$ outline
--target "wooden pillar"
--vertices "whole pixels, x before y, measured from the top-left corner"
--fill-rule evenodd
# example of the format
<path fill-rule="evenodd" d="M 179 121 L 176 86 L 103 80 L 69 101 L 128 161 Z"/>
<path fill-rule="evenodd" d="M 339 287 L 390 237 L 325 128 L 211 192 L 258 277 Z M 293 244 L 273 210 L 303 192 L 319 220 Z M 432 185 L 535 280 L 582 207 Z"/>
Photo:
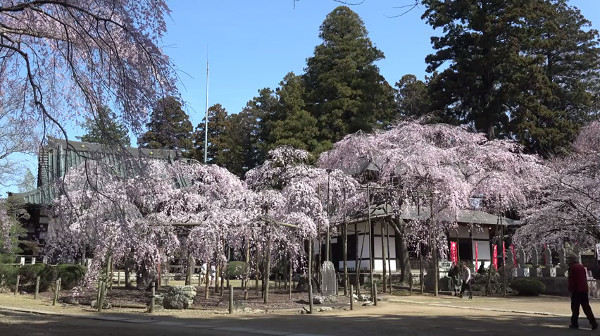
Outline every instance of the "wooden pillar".
<path fill-rule="evenodd" d="M 250 266 L 250 243 L 249 239 L 246 239 L 245 256 L 245 261 L 244 284 L 244 300 L 248 299 L 249 276 Z"/>
<path fill-rule="evenodd" d="M 386 225 L 385 221 L 384 220 L 380 220 L 381 227 L 382 251 L 382 260 L 383 268 L 382 279 L 383 285 L 382 287 L 383 293 L 387 293 L 387 259 L 386 252 L 387 254 L 386 248 L 388 243 L 385 236 L 384 231 L 384 225 Z"/>
<path fill-rule="evenodd" d="M 347 296 L 348 294 L 348 283 L 349 285 L 348 276 L 348 272 L 347 261 L 348 257 L 347 234 L 347 223 L 344 221 L 342 229 L 343 237 L 343 263 L 344 281 L 343 279 L 344 287 L 344 295 Z"/>
<path fill-rule="evenodd" d="M 264 285 L 265 290 L 264 291 L 264 303 L 266 304 L 268 303 L 269 287 L 269 279 L 271 263 L 270 254 L 271 254 L 270 247 L 271 249 L 272 236 L 270 230 L 269 230 L 268 234 L 267 232 L 268 237 L 266 249 L 266 263 L 264 273 L 264 281 L 266 282 Z"/>
<path fill-rule="evenodd" d="M 367 199 L 368 207 L 367 205 L 368 218 L 369 240 L 370 244 L 369 245 L 369 254 L 370 270 L 369 275 L 370 273 L 370 277 L 371 287 L 374 283 L 373 271 L 374 267 L 374 260 L 373 255 L 375 250 L 374 246 L 373 229 L 373 224 L 371 220 L 370 195 L 370 190 L 368 184 L 367 187 Z"/>

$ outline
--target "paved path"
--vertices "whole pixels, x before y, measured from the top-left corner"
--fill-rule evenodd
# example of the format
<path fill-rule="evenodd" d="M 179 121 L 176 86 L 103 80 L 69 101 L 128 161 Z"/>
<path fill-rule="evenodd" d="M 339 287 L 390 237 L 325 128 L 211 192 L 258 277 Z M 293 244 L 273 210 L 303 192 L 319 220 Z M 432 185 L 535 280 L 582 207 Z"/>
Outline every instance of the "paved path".
<path fill-rule="evenodd" d="M 411 296 L 407 297 L 389 297 L 376 307 L 358 307 L 353 311 L 338 311 L 307 315 L 227 315 L 214 318 L 188 318 L 142 314 L 119 316 L 108 313 L 76 315 L 49 313 L 44 311 L 18 312 L 12 307 L 0 307 L 0 335 L 35 335 L 90 336 L 125 335 L 129 336 L 148 335 L 276 335 L 287 336 L 342 335 L 346 336 L 383 335 L 429 335 L 462 336 L 470 334 L 511 336 L 522 335 L 564 335 L 573 331 L 567 329 L 569 309 L 569 299 L 552 297 L 530 298 L 485 298 L 477 297 L 473 300 L 460 299 L 449 297 Z M 595 311 L 600 313 L 600 303 L 593 302 Z M 581 320 L 581 328 L 589 328 L 586 321 Z M 574 334 L 591 334 L 582 330 Z"/>

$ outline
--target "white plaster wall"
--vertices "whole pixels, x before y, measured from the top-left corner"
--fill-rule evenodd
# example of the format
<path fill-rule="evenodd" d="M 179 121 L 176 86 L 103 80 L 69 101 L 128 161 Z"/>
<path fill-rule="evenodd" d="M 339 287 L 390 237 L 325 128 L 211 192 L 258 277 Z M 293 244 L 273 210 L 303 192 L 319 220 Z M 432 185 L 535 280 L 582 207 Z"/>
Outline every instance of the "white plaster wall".
<path fill-rule="evenodd" d="M 490 249 L 490 245 L 489 241 L 485 241 L 481 240 L 475 241 L 474 239 L 472 247 L 473 259 L 475 258 L 475 244 L 477 241 L 478 255 L 478 260 L 491 260 Z"/>

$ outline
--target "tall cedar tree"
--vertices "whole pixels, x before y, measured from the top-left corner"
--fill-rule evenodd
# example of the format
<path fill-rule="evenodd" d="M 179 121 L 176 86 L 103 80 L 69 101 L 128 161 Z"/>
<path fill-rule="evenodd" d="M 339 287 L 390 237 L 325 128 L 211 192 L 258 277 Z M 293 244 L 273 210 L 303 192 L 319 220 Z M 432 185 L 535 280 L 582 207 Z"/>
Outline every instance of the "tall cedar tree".
<path fill-rule="evenodd" d="M 228 160 L 227 155 L 228 148 L 226 146 L 226 140 L 224 139 L 226 135 L 227 121 L 228 117 L 227 112 L 220 104 L 215 104 L 208 109 L 208 132 L 207 136 L 208 140 L 207 151 L 207 163 L 215 164 L 221 166 Z M 201 162 L 204 162 L 204 149 L 205 127 L 205 117 L 203 121 L 197 125 L 193 136 L 194 148 L 194 158 Z"/>
<path fill-rule="evenodd" d="M 270 124 L 269 145 L 269 149 L 282 145 L 288 145 L 300 149 L 308 151 L 313 151 L 318 149 L 318 143 L 316 139 L 318 135 L 317 120 L 306 109 L 304 98 L 305 91 L 303 79 L 292 72 L 289 72 L 280 83 L 280 87 L 276 90 L 279 101 L 274 118 Z"/>
<path fill-rule="evenodd" d="M 86 118 L 85 124 L 83 126 L 86 130 L 86 134 L 77 138 L 85 142 L 95 143 L 107 145 L 126 146 L 131 146 L 131 141 L 128 133 L 128 129 L 122 124 L 118 122 L 116 114 L 111 111 L 107 106 L 102 106 L 98 108 L 94 118 Z"/>
<path fill-rule="evenodd" d="M 138 143 L 141 147 L 150 148 L 178 149 L 185 153 L 189 153 L 192 148 L 192 144 L 191 135 L 193 128 L 188 115 L 183 111 L 181 102 L 173 96 L 169 96 L 158 101 L 150 117 L 150 122 L 146 125 L 149 130 L 138 139 Z"/>
<path fill-rule="evenodd" d="M 253 126 L 255 121 L 248 109 L 244 109 L 242 112 L 230 115 L 227 120 L 226 134 L 225 139 L 225 146 L 228 150 L 227 159 L 223 166 L 238 177 L 242 178 L 248 170 L 252 169 L 258 165 L 255 159 L 256 146 L 255 146 L 253 133 L 255 130 Z"/>
<path fill-rule="evenodd" d="M 429 85 L 433 107 L 446 122 L 471 125 L 478 131 L 487 133 L 489 138 L 503 137 L 516 138 L 528 147 L 530 151 L 546 155 L 558 152 L 568 147 L 594 104 L 593 98 L 598 70 L 597 31 L 588 29 L 589 23 L 575 8 L 569 7 L 565 0 L 487 0 L 475 2 L 468 0 L 445 1 L 441 0 L 422 0 L 426 8 L 423 18 L 434 28 L 443 28 L 444 36 L 431 38 L 435 54 L 427 56 L 428 71 L 433 72 L 446 65 L 445 69 L 431 80 Z"/>
<path fill-rule="evenodd" d="M 430 101 L 427 83 L 417 79 L 416 75 L 408 74 L 403 76 L 396 84 L 395 93 L 395 98 L 397 106 L 397 112 L 400 117 L 420 117 L 430 113 Z"/>
<path fill-rule="evenodd" d="M 317 120 L 320 133 L 317 139 L 326 148 L 346 135 L 360 130 L 371 131 L 373 127 L 389 124 L 394 115 L 393 89 L 379 73 L 379 68 L 373 63 L 384 58 L 383 52 L 373 46 L 363 22 L 359 16 L 347 7 L 341 5 L 328 14 L 320 29 L 319 37 L 324 41 L 315 48 L 314 56 L 307 59 L 307 68 L 304 76 L 307 92 L 307 109 Z"/>
<path fill-rule="evenodd" d="M 245 155 L 247 163 L 251 169 L 263 163 L 267 156 L 269 145 L 269 140 L 272 122 L 275 118 L 278 101 L 274 91 L 269 88 L 264 88 L 258 91 L 259 95 L 248 102 L 246 106 L 243 110 L 246 114 L 244 120 L 248 122 L 247 127 L 249 134 L 245 135 L 250 141 L 251 147 L 247 149 Z"/>

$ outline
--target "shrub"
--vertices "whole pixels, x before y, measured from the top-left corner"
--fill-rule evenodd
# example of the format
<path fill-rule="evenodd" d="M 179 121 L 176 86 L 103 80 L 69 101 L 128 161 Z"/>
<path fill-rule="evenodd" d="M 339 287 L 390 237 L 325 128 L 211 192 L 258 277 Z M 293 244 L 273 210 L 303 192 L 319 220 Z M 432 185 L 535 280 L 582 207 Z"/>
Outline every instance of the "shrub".
<path fill-rule="evenodd" d="M 540 281 L 536 279 L 528 278 L 518 278 L 511 281 L 510 287 L 517 291 L 518 295 L 529 296 L 536 296 L 544 291 L 546 286 Z"/>
<path fill-rule="evenodd" d="M 61 288 L 69 290 L 78 285 L 82 280 L 86 272 L 86 268 L 84 266 L 77 264 L 61 264 L 57 266 L 57 275 L 61 280 Z"/>
<path fill-rule="evenodd" d="M 19 270 L 18 266 L 4 264 L 0 264 L 0 286 L 3 286 L 14 287 Z"/>
<path fill-rule="evenodd" d="M 230 279 L 234 279 L 243 277 L 245 273 L 246 267 L 246 263 L 242 261 L 232 261 L 228 263 L 227 273 L 227 277 Z"/>
<path fill-rule="evenodd" d="M 24 285 L 30 284 L 29 285 L 35 286 L 36 277 L 40 275 L 40 284 L 39 291 L 47 291 L 52 283 L 56 278 L 56 273 L 50 265 L 44 264 L 28 264 L 23 266 L 19 269 L 19 273 L 21 276 L 21 283 Z"/>

